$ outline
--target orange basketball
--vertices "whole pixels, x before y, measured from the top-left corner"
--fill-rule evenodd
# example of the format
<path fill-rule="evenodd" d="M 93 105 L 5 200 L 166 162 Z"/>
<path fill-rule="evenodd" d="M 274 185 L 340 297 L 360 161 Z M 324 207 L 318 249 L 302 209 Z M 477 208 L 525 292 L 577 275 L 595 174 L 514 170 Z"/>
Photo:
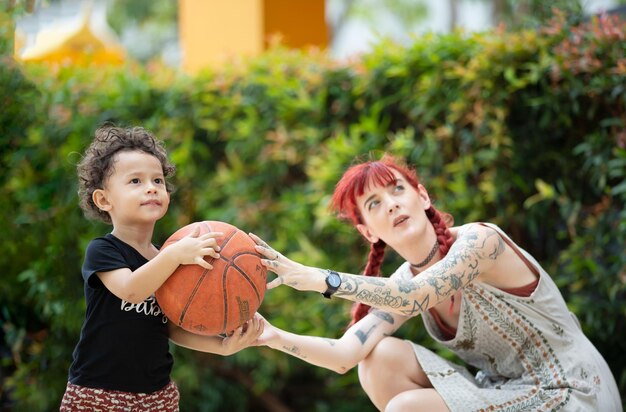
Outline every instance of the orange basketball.
<path fill-rule="evenodd" d="M 181 265 L 155 293 L 159 305 L 170 321 L 188 331 L 203 335 L 215 335 L 231 332 L 253 317 L 261 303 L 265 294 L 267 273 L 265 267 L 260 264 L 261 256 L 254 250 L 255 242 L 245 233 L 236 227 L 227 223 L 216 221 L 204 221 L 193 223 L 183 227 L 170 236 L 163 245 L 163 249 L 193 232 L 196 226 L 200 226 L 200 234 L 211 232 L 222 232 L 225 236 L 216 239 L 220 248 L 220 260 L 207 255 L 205 259 L 214 267 L 211 271 L 195 264 Z"/>

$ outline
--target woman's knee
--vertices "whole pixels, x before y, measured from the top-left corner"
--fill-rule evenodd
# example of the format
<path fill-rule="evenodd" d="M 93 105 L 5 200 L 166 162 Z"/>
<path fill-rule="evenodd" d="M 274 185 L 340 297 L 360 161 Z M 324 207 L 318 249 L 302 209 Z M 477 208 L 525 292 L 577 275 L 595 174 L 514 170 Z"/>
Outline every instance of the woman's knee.
<path fill-rule="evenodd" d="M 406 360 L 404 357 L 412 355 L 412 351 L 408 342 L 394 337 L 386 337 L 381 340 L 372 350 L 364 360 L 366 364 L 380 364 L 381 362 L 387 364 L 397 362 L 402 362 L 402 360 Z"/>
<path fill-rule="evenodd" d="M 379 385 L 393 382 L 389 378 L 391 374 L 397 377 L 399 371 L 403 369 L 407 364 L 411 364 L 411 359 L 415 358 L 409 343 L 394 337 L 388 337 L 381 340 L 372 350 L 365 359 L 360 362 L 358 366 L 358 373 L 362 386 L 366 388 L 371 385 Z"/>
<path fill-rule="evenodd" d="M 361 384 L 366 390 L 371 387 L 376 386 L 398 385 L 408 388 L 415 386 L 426 388 L 432 386 L 429 379 L 423 371 L 418 361 L 411 343 L 407 341 L 392 337 L 388 337 L 381 340 L 374 348 L 366 358 L 359 363 L 358 368 L 358 373 Z"/>
<path fill-rule="evenodd" d="M 390 399 L 385 408 L 385 412 L 421 411 L 435 412 L 439 411 L 444 412 L 449 411 L 443 399 L 434 388 L 423 388 L 422 389 L 412 390 L 401 392 L 391 399 Z"/>
<path fill-rule="evenodd" d="M 360 361 L 358 365 L 359 375 L 363 374 L 367 374 L 374 370 L 381 372 L 391 359 L 390 352 L 396 343 L 392 341 L 399 340 L 396 338 L 388 337 L 382 339 L 363 360 Z"/>

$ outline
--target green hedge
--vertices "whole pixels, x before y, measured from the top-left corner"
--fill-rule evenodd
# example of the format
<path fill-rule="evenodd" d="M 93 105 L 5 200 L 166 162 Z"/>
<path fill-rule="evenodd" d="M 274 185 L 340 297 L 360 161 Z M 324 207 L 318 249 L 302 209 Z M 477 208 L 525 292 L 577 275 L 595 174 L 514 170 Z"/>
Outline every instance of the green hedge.
<path fill-rule="evenodd" d="M 320 54 L 276 48 L 241 65 L 225 67 L 190 79 L 159 65 L 98 69 L 20 67 L 5 55 L 0 70 L 0 175 L 1 199 L 0 264 L 4 281 L 0 283 L 0 320 L 5 343 L 2 349 L 2 397 L 15 400 L 14 410 L 52 410 L 59 404 L 84 312 L 80 267 L 85 244 L 109 227 L 84 220 L 77 205 L 75 166 L 97 125 L 108 119 L 126 125 L 142 124 L 164 138 L 177 169 L 176 190 L 168 216 L 157 225 L 156 240 L 161 241 L 180 226 L 196 220 L 223 220 L 254 232 L 291 257 L 306 263 L 351 272 L 362 271 L 368 248 L 352 228 L 336 220 L 326 209 L 336 180 L 356 156 L 377 156 L 387 150 L 414 163 L 439 207 L 453 214 L 457 222 L 489 219 L 504 228 L 552 274 L 586 332 L 610 363 L 622 393 L 626 393 L 626 344 L 618 332 L 624 330 L 626 277 L 626 95 L 625 24 L 604 18 L 574 28 L 558 20 L 539 32 L 427 35 L 407 48 L 385 42 L 357 62 L 339 65 Z M 175 348 L 175 377 L 182 391 L 181 410 L 273 410 L 358 411 L 372 408 L 353 371 L 341 376 L 265 348 L 252 348 L 226 358 Z M 301 333 L 338 338 L 347 324 L 350 303 L 279 288 L 268 293 L 260 311 L 277 326 Z M 433 347 L 418 319 L 401 328 L 400 335 Z M 383 267 L 388 274 L 401 261 L 391 254 Z"/>

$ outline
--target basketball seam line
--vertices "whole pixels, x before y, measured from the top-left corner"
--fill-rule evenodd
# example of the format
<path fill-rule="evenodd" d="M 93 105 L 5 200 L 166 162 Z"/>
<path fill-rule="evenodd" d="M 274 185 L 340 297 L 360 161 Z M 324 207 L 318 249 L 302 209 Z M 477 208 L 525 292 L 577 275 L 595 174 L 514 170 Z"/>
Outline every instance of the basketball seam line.
<path fill-rule="evenodd" d="M 204 269 L 203 273 L 199 280 L 196 284 L 192 292 L 187 300 L 186 304 L 181 313 L 179 320 L 179 325 L 177 326 L 182 326 L 183 321 L 187 311 L 189 307 L 193 301 L 197 292 L 205 277 L 208 272 L 208 269 Z M 231 233 L 229 237 L 224 240 L 222 246 L 225 246 L 230 240 L 237 232 L 237 229 Z M 212 231 L 210 225 L 205 222 L 202 222 L 203 225 L 207 227 L 208 232 Z M 213 259 L 210 263 L 214 262 L 214 257 Z M 225 327 L 225 322 L 224 324 L 223 330 Z"/>

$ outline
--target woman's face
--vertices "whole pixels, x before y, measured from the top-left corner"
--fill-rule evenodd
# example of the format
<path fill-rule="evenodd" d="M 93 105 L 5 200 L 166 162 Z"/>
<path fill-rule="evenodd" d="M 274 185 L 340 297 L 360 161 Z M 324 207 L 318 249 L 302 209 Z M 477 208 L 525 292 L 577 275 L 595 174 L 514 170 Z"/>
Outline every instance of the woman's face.
<path fill-rule="evenodd" d="M 413 243 L 423 237 L 428 227 L 432 226 L 425 213 L 430 206 L 430 200 L 424 187 L 420 184 L 417 189 L 411 186 L 401 174 L 394 169 L 393 173 L 396 179 L 385 186 L 373 184 L 368 185 L 363 194 L 355 199 L 364 222 L 356 227 L 370 242 L 374 243 L 380 239 L 396 250 L 408 242 Z"/>

